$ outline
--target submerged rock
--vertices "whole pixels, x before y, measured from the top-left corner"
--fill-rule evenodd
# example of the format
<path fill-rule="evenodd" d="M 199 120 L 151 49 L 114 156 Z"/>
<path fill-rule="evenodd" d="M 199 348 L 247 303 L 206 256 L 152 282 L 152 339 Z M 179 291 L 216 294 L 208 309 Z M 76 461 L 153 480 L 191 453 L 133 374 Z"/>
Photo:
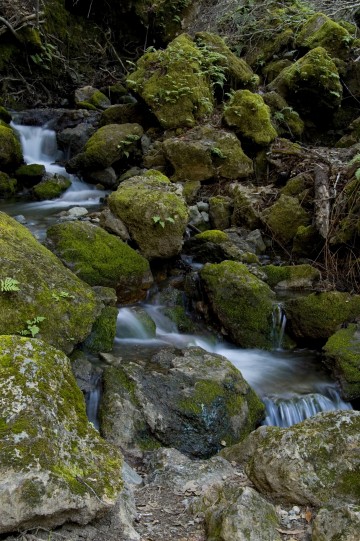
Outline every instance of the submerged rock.
<path fill-rule="evenodd" d="M 215 354 L 210 354 L 199 348 L 190 348 L 186 350 L 169 349 L 162 350 L 146 362 L 135 360 L 131 362 L 122 361 L 116 368 L 107 368 L 104 377 L 104 395 L 101 406 L 101 429 L 108 439 L 127 451 L 136 453 L 136 449 L 149 450 L 164 445 L 174 447 L 189 456 L 206 458 L 216 453 L 222 446 L 243 439 L 257 424 L 263 416 L 264 406 L 236 368 L 225 358 Z"/>
<path fill-rule="evenodd" d="M 77 386 L 67 356 L 40 340 L 11 336 L 0 336 L 1 408 L 0 477 L 0 533 L 36 528 L 47 528 L 60 525 L 67 521 L 84 524 L 104 514 L 113 507 L 122 488 L 121 468 L 122 458 L 118 450 L 101 439 L 86 417 L 83 395 Z"/>
<path fill-rule="evenodd" d="M 47 244 L 60 257 L 62 261 L 82 279 L 92 286 L 104 286 L 116 289 L 119 302 L 132 302 L 144 298 L 146 291 L 151 285 L 153 280 L 148 261 L 120 239 L 101 228 L 90 223 L 77 221 L 66 223 L 56 224 L 50 227 L 47 232 Z"/>
<path fill-rule="evenodd" d="M 246 463 L 245 470 L 257 489 L 264 495 L 278 501 L 289 504 L 293 503 L 318 506 L 330 502 L 358 504 L 360 488 L 360 411 L 336 411 L 319 414 L 287 429 L 266 426 L 260 427 L 242 444 L 223 453 L 231 459 Z"/>

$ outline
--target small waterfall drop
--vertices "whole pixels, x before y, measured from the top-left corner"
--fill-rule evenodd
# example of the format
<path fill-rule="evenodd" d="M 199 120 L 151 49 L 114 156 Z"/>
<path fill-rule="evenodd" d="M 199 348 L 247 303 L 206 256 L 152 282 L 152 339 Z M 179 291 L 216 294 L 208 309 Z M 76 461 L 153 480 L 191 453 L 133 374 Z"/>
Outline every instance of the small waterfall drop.
<path fill-rule="evenodd" d="M 101 394 L 101 375 L 98 373 L 94 373 L 91 378 L 91 389 L 87 392 L 85 396 L 86 410 L 87 416 L 89 420 L 94 426 L 98 431 L 99 427 L 99 416 L 98 418 L 100 400 Z"/>
<path fill-rule="evenodd" d="M 156 324 L 156 337 L 151 337 L 144 327 L 141 318 L 134 308 L 123 308 L 119 309 L 117 338 L 115 349 L 119 347 L 119 354 L 132 356 L 136 346 L 136 356 L 141 351 L 144 356 L 153 355 L 157 349 L 170 345 L 180 348 L 197 346 L 211 353 L 216 353 L 225 357 L 240 370 L 244 378 L 262 398 L 266 408 L 266 418 L 263 424 L 288 427 L 320 412 L 344 409 L 352 409 L 351 405 L 342 400 L 335 384 L 323 370 L 319 360 L 313 352 L 303 350 L 290 352 L 280 349 L 281 340 L 277 341 L 279 348 L 273 351 L 239 349 L 233 345 L 200 336 L 179 333 L 174 323 L 161 313 L 161 305 L 147 304 L 142 307 Z M 278 337 L 282 337 L 286 321 L 279 314 Z"/>

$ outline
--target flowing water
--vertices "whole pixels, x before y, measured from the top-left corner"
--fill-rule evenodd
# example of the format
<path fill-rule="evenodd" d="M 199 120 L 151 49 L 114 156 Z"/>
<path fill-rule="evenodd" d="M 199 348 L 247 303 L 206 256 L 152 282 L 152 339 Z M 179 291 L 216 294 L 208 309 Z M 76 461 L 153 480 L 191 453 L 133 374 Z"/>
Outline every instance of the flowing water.
<path fill-rule="evenodd" d="M 242 373 L 244 377 L 262 398 L 266 406 L 267 415 L 264 423 L 270 425 L 289 426 L 319 412 L 337 409 L 351 409 L 351 405 L 342 401 L 336 385 L 323 369 L 316 353 L 304 350 L 292 351 L 283 351 L 282 344 L 286 322 L 280 303 L 274 306 L 273 329 L 274 350 L 270 352 L 259 350 L 244 350 L 227 343 L 217 340 L 215 336 L 183 334 L 179 332 L 174 322 L 164 315 L 162 306 L 157 304 L 155 297 L 151 303 L 141 306 L 156 325 L 156 335 L 151 334 L 142 321 L 136 307 L 123 307 L 119 309 L 117 324 L 117 333 L 114 346 L 114 354 L 119 353 L 123 357 L 140 356 L 147 357 L 155 353 L 159 348 L 170 345 L 180 348 L 198 346 L 209 352 L 222 355 L 231 361 Z M 66 175 L 72 182 L 71 187 L 58 199 L 49 201 L 29 202 L 0 202 L 0 209 L 12 216 L 23 216 L 29 229 L 41 240 L 45 236 L 47 227 L 56 221 L 59 212 L 77 206 L 96 209 L 107 193 L 85 183 L 73 175 L 69 175 L 57 162 L 61 157 L 57 148 L 55 132 L 43 127 L 13 125 L 21 139 L 26 163 L 44 164 L 48 173 Z M 98 427 L 97 413 L 101 390 L 101 382 L 98 377 L 93 382 L 92 390 L 86 396 L 88 418 Z"/>
<path fill-rule="evenodd" d="M 36 201 L 30 201 L 0 202 L 0 210 L 14 217 L 19 217 L 39 240 L 43 240 L 47 228 L 57 220 L 59 212 L 75 207 L 83 207 L 94 210 L 99 207 L 101 201 L 108 193 L 84 182 L 77 177 L 66 172 L 65 168 L 57 163 L 63 156 L 57 147 L 55 131 L 43 127 L 12 124 L 13 128 L 18 132 L 23 149 L 24 159 L 27 164 L 39 164 L 44 165 L 48 173 L 61 175 L 65 176 L 71 180 L 71 186 L 58 198 L 54 200 Z"/>
<path fill-rule="evenodd" d="M 277 331 L 274 351 L 241 349 L 231 344 L 218 340 L 214 337 L 199 336 L 179 333 L 174 323 L 163 314 L 164 305 L 146 304 L 142 307 L 156 324 L 156 337 L 152 336 L 143 324 L 136 307 L 124 307 L 119 309 L 117 324 L 117 336 L 115 342 L 114 351 L 127 358 L 143 356 L 149 357 L 162 347 L 170 345 L 180 348 L 198 346 L 211 353 L 217 353 L 227 358 L 240 370 L 243 376 L 262 398 L 266 407 L 266 417 L 264 424 L 286 427 L 303 420 L 319 412 L 340 409 L 352 409 L 351 404 L 344 402 L 341 398 L 336 385 L 325 371 L 316 353 L 307 350 L 287 351 L 281 349 Z M 284 324 L 282 315 L 280 326 L 282 333 Z"/>

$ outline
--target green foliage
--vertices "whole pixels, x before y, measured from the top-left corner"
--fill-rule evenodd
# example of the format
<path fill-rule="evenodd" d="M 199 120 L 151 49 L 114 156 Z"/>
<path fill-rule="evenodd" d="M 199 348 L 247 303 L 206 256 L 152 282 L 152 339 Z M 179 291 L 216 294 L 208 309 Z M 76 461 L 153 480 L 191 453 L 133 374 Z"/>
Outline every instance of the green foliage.
<path fill-rule="evenodd" d="M 60 300 L 65 298 L 70 299 L 74 299 L 75 297 L 68 292 L 66 291 L 60 291 L 58 294 L 54 292 L 53 294 L 52 292 L 52 298 L 54 298 L 56 302 L 59 302 Z"/>
<path fill-rule="evenodd" d="M 155 224 L 159 224 L 163 229 L 165 226 L 166 221 L 170 223 L 175 223 L 175 219 L 174 218 L 169 216 L 164 219 L 163 219 L 159 216 L 153 216 L 152 219 L 154 223 Z"/>
<path fill-rule="evenodd" d="M 41 52 L 30 56 L 31 60 L 38 66 L 46 70 L 50 71 L 51 67 L 54 57 L 59 55 L 59 53 L 56 46 L 55 46 L 50 43 L 41 44 Z"/>
<path fill-rule="evenodd" d="M 1 279 L 0 282 L 0 291 L 3 292 L 10 292 L 19 291 L 20 289 L 18 286 L 19 282 L 15 279 L 10 277 L 6 277 L 5 279 Z"/>
<path fill-rule="evenodd" d="M 19 332 L 19 334 L 23 336 L 27 336 L 32 335 L 30 336 L 35 337 L 40 331 L 40 329 L 38 325 L 39 324 L 46 319 L 44 316 L 36 316 L 34 319 L 26 321 L 27 327 Z"/>

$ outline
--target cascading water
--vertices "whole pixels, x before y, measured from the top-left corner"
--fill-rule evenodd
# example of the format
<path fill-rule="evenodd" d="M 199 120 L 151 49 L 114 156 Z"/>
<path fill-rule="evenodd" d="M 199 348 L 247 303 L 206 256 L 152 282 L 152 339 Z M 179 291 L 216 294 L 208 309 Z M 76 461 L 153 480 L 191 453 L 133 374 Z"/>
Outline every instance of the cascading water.
<path fill-rule="evenodd" d="M 324 371 L 315 354 L 309 351 L 294 351 L 290 352 L 279 349 L 269 352 L 261 350 L 245 350 L 223 342 L 194 335 L 180 334 L 173 323 L 161 312 L 162 306 L 150 304 L 142 306 L 156 324 L 156 336 L 152 338 L 147 334 L 136 312 L 128 307 L 119 309 L 117 338 L 115 348 L 122 356 L 134 354 L 148 356 L 166 344 L 181 348 L 198 346 L 211 353 L 217 353 L 227 358 L 240 370 L 243 376 L 262 398 L 266 407 L 266 417 L 264 424 L 285 427 L 290 426 L 320 412 L 341 409 L 352 409 L 351 405 L 341 400 L 336 385 Z M 132 348 L 126 348 L 130 343 Z"/>
<path fill-rule="evenodd" d="M 286 323 L 286 316 L 283 310 L 281 302 L 274 305 L 272 319 L 273 317 L 273 329 L 272 333 L 273 345 L 274 350 L 281 350 L 283 345 L 283 340 L 285 331 Z"/>
<path fill-rule="evenodd" d="M 55 221 L 54 216 L 61 211 L 76 206 L 91 208 L 97 207 L 108 192 L 97 189 L 93 186 L 87 184 L 75 176 L 68 174 L 64 168 L 55 162 L 61 158 L 61 152 L 57 149 L 56 132 L 45 127 L 27 126 L 12 124 L 12 126 L 18 133 L 21 141 L 24 159 L 27 164 L 39 164 L 44 165 L 47 172 L 51 174 L 57 174 L 65 176 L 70 179 L 72 184 L 59 198 L 51 200 L 28 202 L 24 201 L 12 202 L 7 201 L 0 204 L 0 209 L 12 216 L 23 216 L 29 229 L 40 239 L 44 236 L 46 228 Z"/>

